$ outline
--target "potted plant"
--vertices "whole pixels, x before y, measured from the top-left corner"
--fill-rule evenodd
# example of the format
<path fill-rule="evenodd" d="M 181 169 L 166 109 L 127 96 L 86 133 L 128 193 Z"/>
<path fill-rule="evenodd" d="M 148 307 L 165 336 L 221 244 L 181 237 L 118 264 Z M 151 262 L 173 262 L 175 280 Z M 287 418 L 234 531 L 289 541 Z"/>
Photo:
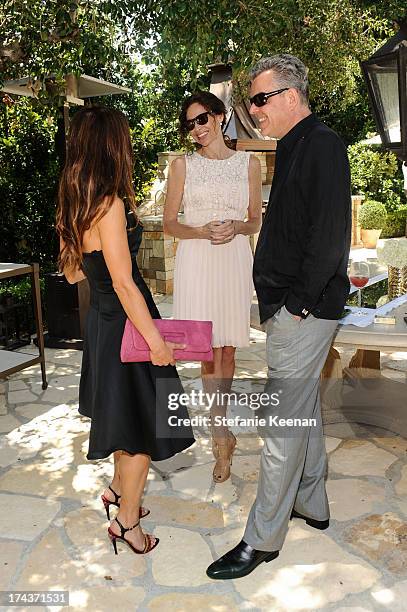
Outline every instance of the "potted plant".
<path fill-rule="evenodd" d="M 361 229 L 361 236 L 364 248 L 376 248 L 377 242 L 380 236 L 381 232 L 385 225 L 387 214 L 385 206 L 380 202 L 372 200 L 366 200 L 362 205 L 359 212 L 359 222 Z"/>

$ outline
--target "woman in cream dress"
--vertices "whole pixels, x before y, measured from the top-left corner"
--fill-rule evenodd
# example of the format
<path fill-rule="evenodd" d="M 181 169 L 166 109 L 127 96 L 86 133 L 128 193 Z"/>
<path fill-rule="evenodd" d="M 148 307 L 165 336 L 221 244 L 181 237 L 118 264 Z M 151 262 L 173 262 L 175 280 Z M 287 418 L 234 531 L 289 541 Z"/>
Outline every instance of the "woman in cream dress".
<path fill-rule="evenodd" d="M 164 231 L 180 239 L 176 256 L 174 280 L 174 318 L 181 319 L 209 320 L 213 321 L 214 362 L 202 362 L 201 369 L 204 391 L 210 392 L 230 390 L 235 368 L 235 348 L 249 346 L 250 308 L 253 295 L 252 269 L 253 259 L 248 236 L 257 233 L 261 224 L 261 174 L 259 161 L 252 153 L 233 151 L 225 142 L 222 130 L 226 110 L 222 101 L 209 92 L 198 92 L 185 100 L 180 115 L 181 132 L 184 136 L 189 133 L 196 145 L 196 152 L 176 158 L 170 167 L 164 215 Z M 216 462 L 213 474 L 215 482 L 222 482 L 229 477 L 231 460 L 237 440 L 225 425 L 212 426 L 212 446 Z M 211 410 L 212 424 L 215 416 L 225 416 L 225 405 L 214 405 Z M 176 220 L 182 204 L 184 212 L 184 224 Z"/>

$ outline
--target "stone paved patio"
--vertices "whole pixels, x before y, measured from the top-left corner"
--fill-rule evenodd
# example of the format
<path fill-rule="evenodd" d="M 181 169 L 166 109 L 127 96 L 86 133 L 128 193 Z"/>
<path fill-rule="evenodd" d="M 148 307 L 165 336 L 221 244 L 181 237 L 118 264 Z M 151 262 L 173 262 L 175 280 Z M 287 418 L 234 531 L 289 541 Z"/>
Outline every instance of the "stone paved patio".
<path fill-rule="evenodd" d="M 37 367 L 24 370 L 0 385 L 0 589 L 70 590 L 71 610 L 103 611 L 120 610 L 206 611 L 227 612 L 234 610 L 361 612 L 375 610 L 407 611 L 407 441 L 379 430 L 366 436 L 367 428 L 360 427 L 360 437 L 355 439 L 347 424 L 328 432 L 329 473 L 328 488 L 332 520 L 330 529 L 321 533 L 294 519 L 291 524 L 284 548 L 276 562 L 261 565 L 250 577 L 230 582 L 210 582 L 204 571 L 209 563 L 241 538 L 246 518 L 256 492 L 261 441 L 254 437 L 240 437 L 233 464 L 232 479 L 217 486 L 210 480 L 213 463 L 209 440 L 202 435 L 191 449 L 171 460 L 153 464 L 143 504 L 151 508 L 151 515 L 142 524 L 162 540 L 153 554 L 139 558 L 122 546 L 115 558 L 106 534 L 106 519 L 99 497 L 113 470 L 110 461 L 88 463 L 85 457 L 89 424 L 76 413 L 81 353 L 71 350 L 47 350 L 48 390 L 42 391 Z M 265 377 L 265 334 L 253 330 L 251 347 L 237 352 L 237 374 L 241 377 Z M 383 356 L 384 374 L 407 370 L 407 352 Z M 180 373 L 187 386 L 195 383 L 200 371 L 196 364 L 181 364 Z M 164 316 L 171 315 L 171 300 L 161 298 L 160 309 Z"/>

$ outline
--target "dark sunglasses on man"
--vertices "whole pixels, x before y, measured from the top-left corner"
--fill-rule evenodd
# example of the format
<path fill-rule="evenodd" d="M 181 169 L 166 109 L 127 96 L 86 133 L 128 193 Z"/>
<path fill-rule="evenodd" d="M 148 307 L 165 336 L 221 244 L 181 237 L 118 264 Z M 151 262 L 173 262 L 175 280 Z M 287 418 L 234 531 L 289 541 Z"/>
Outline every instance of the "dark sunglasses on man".
<path fill-rule="evenodd" d="M 185 126 L 188 131 L 192 131 L 196 125 L 194 124 L 203 125 L 207 124 L 209 115 L 213 116 L 214 114 L 213 112 L 209 111 L 201 113 L 194 118 L 189 120 L 186 120 L 185 125 Z"/>
<path fill-rule="evenodd" d="M 285 91 L 289 89 L 289 88 L 285 87 L 287 88 L 282 88 L 268 93 L 262 92 L 256 94 L 252 97 L 250 99 L 250 103 L 255 105 L 256 107 L 260 107 L 264 106 L 267 102 L 268 99 Z"/>

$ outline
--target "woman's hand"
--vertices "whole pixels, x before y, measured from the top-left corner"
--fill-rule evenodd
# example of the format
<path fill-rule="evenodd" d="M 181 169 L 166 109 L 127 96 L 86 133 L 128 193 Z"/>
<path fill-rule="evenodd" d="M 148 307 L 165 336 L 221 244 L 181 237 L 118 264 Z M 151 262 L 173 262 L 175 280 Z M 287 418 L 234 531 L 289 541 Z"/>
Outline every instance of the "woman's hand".
<path fill-rule="evenodd" d="M 232 241 L 236 234 L 235 220 L 228 220 L 223 222 L 214 222 L 211 234 L 211 244 L 216 245 L 225 244 Z"/>
<path fill-rule="evenodd" d="M 221 224 L 220 223 L 219 221 L 212 221 L 200 227 L 200 231 L 201 235 L 200 238 L 210 240 L 212 240 L 213 235 L 216 230 L 217 225 Z"/>
<path fill-rule="evenodd" d="M 160 347 L 150 350 L 150 355 L 151 361 L 153 365 L 160 366 L 175 365 L 175 359 L 173 353 L 173 349 L 184 349 L 186 345 L 185 344 L 175 343 L 167 341 L 163 341 Z"/>

